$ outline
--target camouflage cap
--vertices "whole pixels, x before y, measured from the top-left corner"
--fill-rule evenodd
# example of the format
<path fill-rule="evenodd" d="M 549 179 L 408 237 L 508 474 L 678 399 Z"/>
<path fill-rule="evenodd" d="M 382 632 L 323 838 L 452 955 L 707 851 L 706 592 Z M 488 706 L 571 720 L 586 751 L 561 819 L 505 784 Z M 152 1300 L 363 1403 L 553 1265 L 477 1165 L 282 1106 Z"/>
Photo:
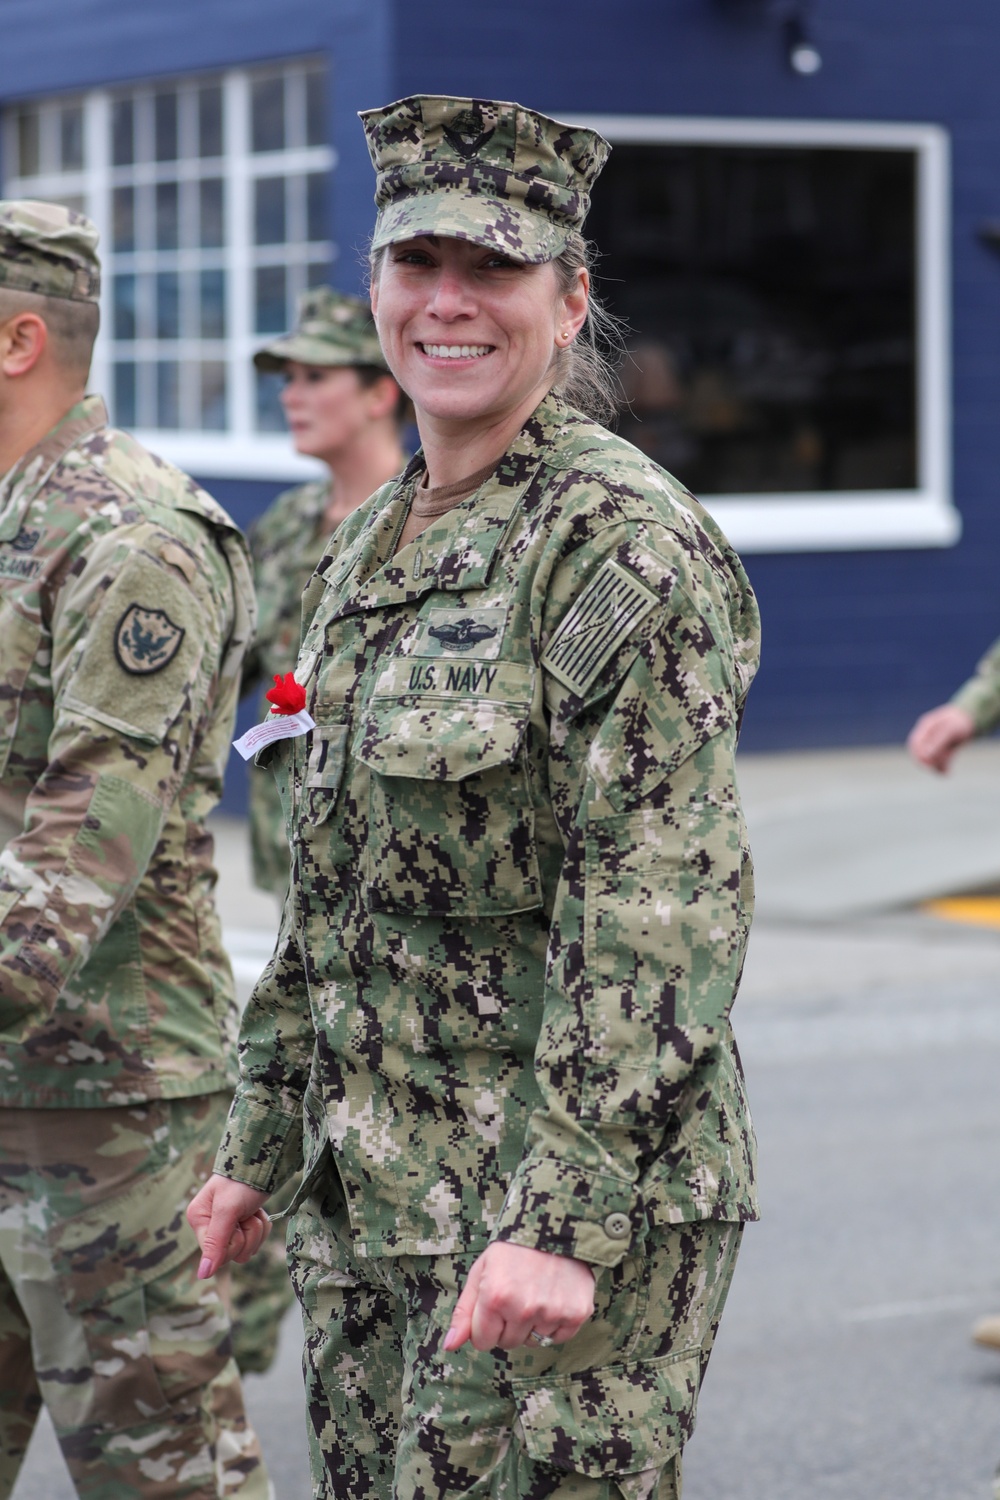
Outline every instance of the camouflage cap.
<path fill-rule="evenodd" d="M 522 262 L 537 263 L 553 259 L 565 246 L 571 232 L 580 230 L 590 206 L 590 191 L 611 150 L 602 136 L 587 128 L 563 124 L 515 103 L 426 95 L 409 97 L 361 115 L 375 172 L 378 213 L 372 250 L 421 234 L 434 234 L 500 249 Z"/>
<path fill-rule="evenodd" d="M 281 336 L 254 354 L 254 364 L 261 371 L 279 371 L 289 359 L 316 366 L 373 366 L 388 371 L 368 302 L 339 293 L 328 287 L 319 287 L 307 291 L 298 300 L 296 325 L 292 332 Z"/>
<path fill-rule="evenodd" d="M 96 227 L 88 218 L 59 204 L 35 200 L 0 200 L 0 286 L 47 296 L 81 301 L 98 302 L 100 289 L 100 264 L 96 251 L 99 236 Z"/>

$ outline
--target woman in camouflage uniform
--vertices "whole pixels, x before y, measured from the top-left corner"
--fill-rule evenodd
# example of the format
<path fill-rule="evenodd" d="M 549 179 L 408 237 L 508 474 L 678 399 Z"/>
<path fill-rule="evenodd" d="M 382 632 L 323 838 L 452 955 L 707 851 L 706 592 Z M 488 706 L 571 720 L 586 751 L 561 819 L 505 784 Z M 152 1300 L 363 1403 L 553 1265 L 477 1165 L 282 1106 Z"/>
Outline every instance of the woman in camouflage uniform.
<path fill-rule="evenodd" d="M 255 641 L 244 668 L 243 691 L 262 685 L 269 688 L 275 675 L 293 670 L 298 654 L 302 594 L 306 583 L 323 556 L 327 540 L 342 520 L 406 464 L 400 435 L 406 404 L 384 361 L 368 303 L 321 286 L 305 293 L 298 303 L 296 328 L 258 351 L 253 360 L 259 372 L 284 375 L 281 401 L 296 450 L 328 465 L 329 477 L 283 491 L 249 529 L 259 613 Z M 288 883 L 289 855 L 283 816 L 272 776 L 252 773 L 248 790 L 254 882 L 282 898 Z"/>
<path fill-rule="evenodd" d="M 757 659 L 757 610 L 741 564 L 704 510 L 675 480 L 578 408 L 603 399 L 589 335 L 589 277 L 580 227 L 608 147 L 600 137 L 511 104 L 422 96 L 362 116 L 378 177 L 371 301 L 388 363 L 415 405 L 423 447 L 400 477 L 349 518 L 307 589 L 297 680 L 315 726 L 268 747 L 293 841 L 293 877 L 276 954 L 248 1006 L 241 1047 L 243 1076 L 211 1182 L 191 1207 L 209 1273 L 260 1236 L 256 1211 L 298 1158 L 303 1130 L 307 1162 L 288 1245 L 304 1315 L 311 1458 L 317 1495 L 432 1500 L 448 1496 L 671 1500 L 680 1493 L 680 1460 L 745 1221 L 756 1216 L 753 1136 L 730 1019 L 749 923 L 753 884 L 733 766 L 738 723 Z"/>

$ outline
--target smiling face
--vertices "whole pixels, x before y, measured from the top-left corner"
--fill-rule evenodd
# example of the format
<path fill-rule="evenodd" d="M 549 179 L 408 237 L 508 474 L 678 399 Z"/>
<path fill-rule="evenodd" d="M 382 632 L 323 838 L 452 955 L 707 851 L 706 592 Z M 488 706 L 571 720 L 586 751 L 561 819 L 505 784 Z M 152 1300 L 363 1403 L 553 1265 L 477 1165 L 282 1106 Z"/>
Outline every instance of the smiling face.
<path fill-rule="evenodd" d="M 332 465 L 364 435 L 373 421 L 384 418 L 395 402 L 396 388 L 388 377 L 366 387 L 355 368 L 348 366 L 325 367 L 288 360 L 284 366 L 285 384 L 281 392 L 281 401 L 296 450 L 303 454 L 319 458 Z"/>
<path fill-rule="evenodd" d="M 587 273 L 581 269 L 569 294 L 562 292 L 554 263 L 522 264 L 497 251 L 457 239 L 423 236 L 388 246 L 372 284 L 372 306 L 385 356 L 399 383 L 412 399 L 425 442 L 428 429 L 496 430 L 502 449 L 553 384 L 556 355 L 575 337 L 587 314 Z"/>

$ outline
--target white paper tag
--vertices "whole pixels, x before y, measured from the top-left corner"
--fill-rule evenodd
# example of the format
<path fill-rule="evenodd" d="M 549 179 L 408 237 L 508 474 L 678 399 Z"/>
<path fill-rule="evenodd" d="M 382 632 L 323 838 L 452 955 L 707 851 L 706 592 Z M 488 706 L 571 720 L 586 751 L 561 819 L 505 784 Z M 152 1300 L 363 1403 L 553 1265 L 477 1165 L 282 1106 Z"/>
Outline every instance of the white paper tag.
<path fill-rule="evenodd" d="M 282 739 L 295 737 L 307 732 L 315 727 L 315 722 L 307 710 L 302 710 L 293 715 L 272 715 L 259 724 L 253 726 L 243 735 L 233 742 L 234 747 L 245 761 L 250 759 L 264 746 Z"/>

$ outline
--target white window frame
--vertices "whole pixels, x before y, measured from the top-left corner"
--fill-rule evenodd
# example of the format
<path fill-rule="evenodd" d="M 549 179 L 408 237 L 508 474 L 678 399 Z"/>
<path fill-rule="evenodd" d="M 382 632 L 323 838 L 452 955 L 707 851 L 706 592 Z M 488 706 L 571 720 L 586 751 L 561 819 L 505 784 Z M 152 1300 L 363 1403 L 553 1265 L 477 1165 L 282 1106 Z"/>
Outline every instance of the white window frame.
<path fill-rule="evenodd" d="M 112 219 L 111 106 L 119 93 L 217 78 L 222 90 L 226 150 L 223 159 L 226 191 L 224 263 L 227 277 L 225 359 L 227 366 L 227 430 L 219 431 L 135 429 L 135 437 L 152 451 L 201 478 L 240 478 L 294 482 L 323 475 L 323 465 L 296 453 L 287 434 L 258 432 L 255 427 L 256 395 L 252 356 L 271 336 L 256 333 L 253 324 L 253 180 L 280 172 L 329 172 L 336 166 L 336 154 L 330 145 L 308 146 L 268 153 L 251 152 L 249 92 L 254 75 L 314 59 L 279 58 L 244 67 L 144 79 L 139 83 L 23 100 L 24 105 L 56 105 L 78 101 L 83 107 L 84 161 L 83 170 L 31 177 L 23 188 L 10 161 L 4 182 L 4 196 L 20 196 L 28 190 L 41 197 L 81 197 L 85 211 L 102 229 L 102 238 L 109 238 Z M 89 388 L 110 400 L 114 356 L 112 278 L 106 268 L 102 280 L 102 330 L 95 348 Z M 182 360 L 186 346 L 182 338 L 171 342 L 171 353 Z M 3 111 L 16 110 L 20 101 L 6 99 Z M 336 257 L 336 245 L 328 244 L 330 262 Z"/>
<path fill-rule="evenodd" d="M 712 495 L 700 497 L 739 551 L 770 552 L 939 547 L 953 545 L 961 535 L 961 518 L 952 501 L 951 450 L 950 287 L 950 154 L 948 133 L 936 125 L 836 121 L 587 115 L 575 122 L 599 131 L 612 144 L 769 145 L 911 151 L 916 157 L 917 402 L 918 482 L 914 489 L 892 490 Z"/>

